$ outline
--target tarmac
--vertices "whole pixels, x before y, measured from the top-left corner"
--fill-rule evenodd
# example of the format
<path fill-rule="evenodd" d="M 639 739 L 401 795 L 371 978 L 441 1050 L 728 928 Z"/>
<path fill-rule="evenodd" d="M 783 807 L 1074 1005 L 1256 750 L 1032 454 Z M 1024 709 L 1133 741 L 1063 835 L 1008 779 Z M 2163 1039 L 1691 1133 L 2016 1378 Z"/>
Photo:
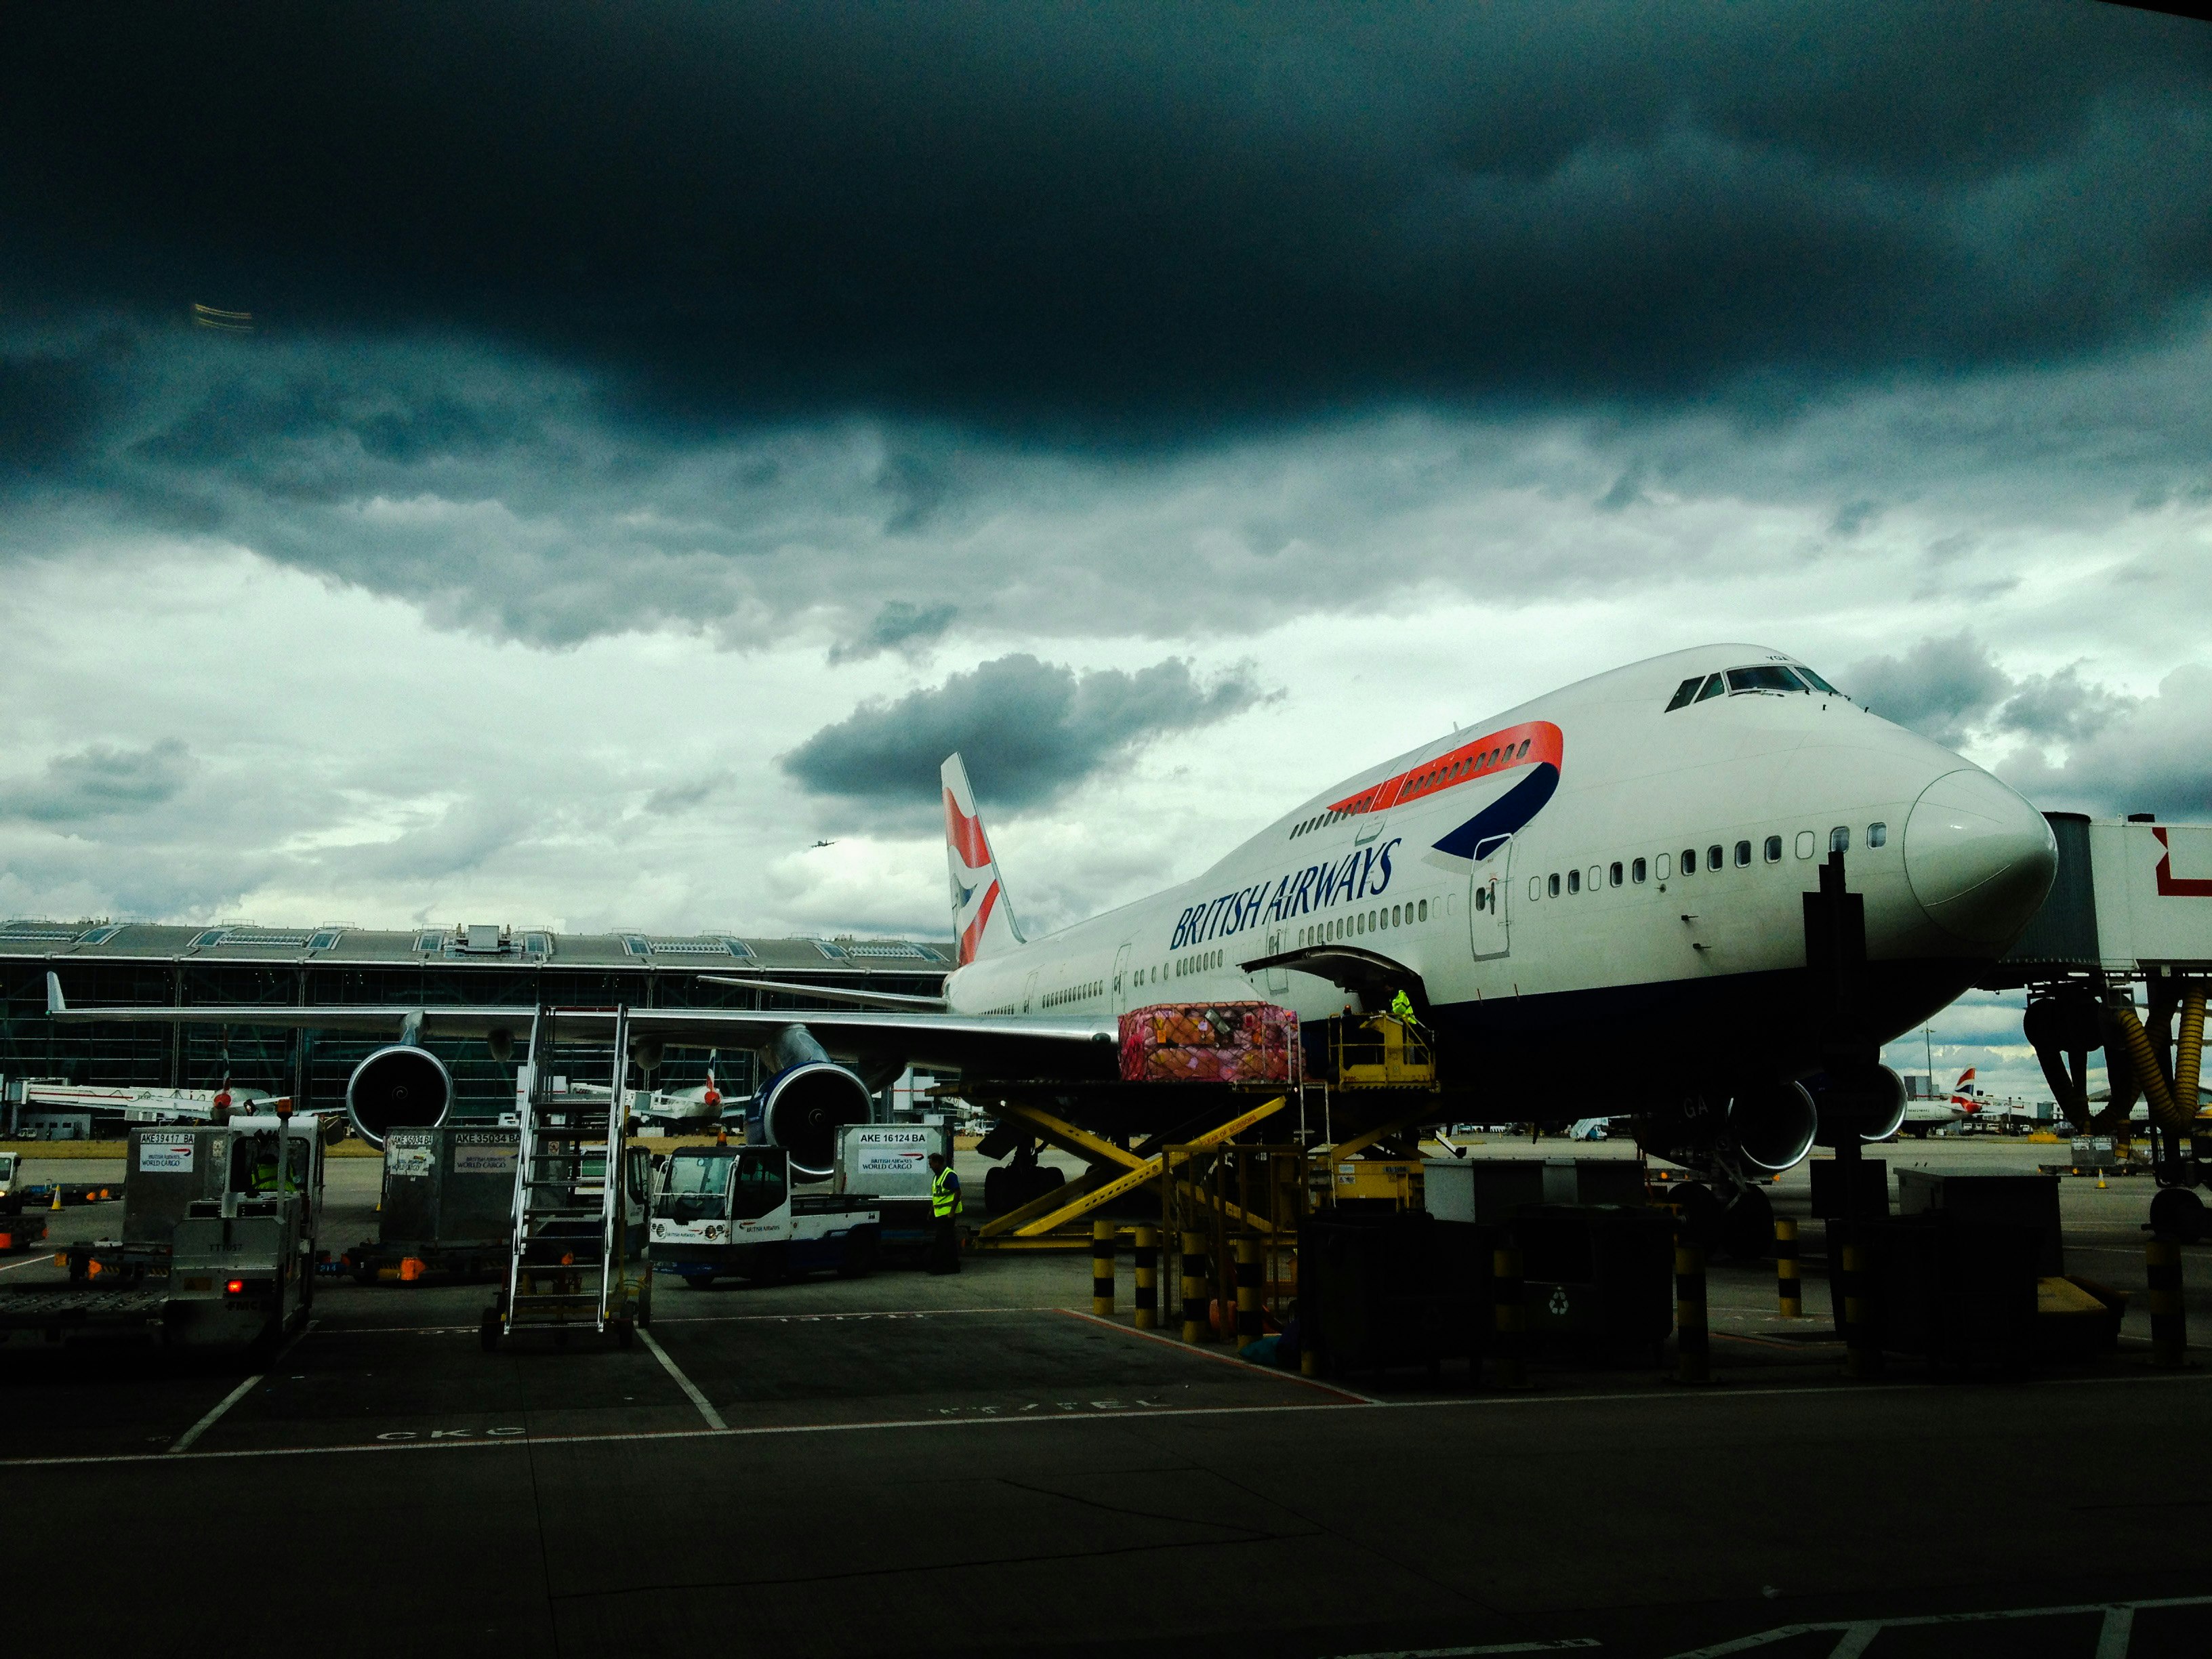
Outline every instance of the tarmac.
<path fill-rule="evenodd" d="M 319 1285 L 311 1327 L 259 1369 L 134 1355 L 0 1347 L 0 1462 L 16 1522 L 7 1565 L 20 1631 L 82 1649 L 167 1654 L 671 1653 L 1326 1656 L 1584 1650 L 1615 1654 L 2197 1656 L 2212 1650 L 2212 1580 L 2193 1534 L 2212 1511 L 2204 1422 L 2212 1405 L 2212 1246 L 2184 1252 L 2195 1349 L 2185 1371 L 2149 1368 L 2140 1224 L 2153 1188 L 2140 1178 L 2063 1183 L 2069 1268 L 2136 1293 L 2117 1360 L 2041 1369 L 2025 1382 L 1938 1377 L 1899 1360 L 1880 1383 L 1846 1382 L 1826 1319 L 1781 1320 L 1770 1265 L 1712 1269 L 1715 1385 L 1684 1388 L 1654 1366 L 1540 1358 L 1526 1393 L 1480 1386 L 1465 1368 L 1311 1381 L 1130 1327 L 1126 1260 L 1115 1320 L 1093 1319 L 1087 1255 L 979 1255 L 956 1278 L 902 1271 L 689 1292 L 661 1276 L 649 1341 L 477 1344 L 485 1285 Z M 2029 1170 L 2052 1150 L 2010 1142 L 1932 1142 L 1883 1149 L 1892 1161 L 1962 1171 Z M 332 1161 L 323 1243 L 338 1249 L 373 1231 L 376 1163 Z M 112 1231 L 114 1206 L 53 1215 L 54 1243 Z M 55 1273 L 44 1256 L 0 1259 L 0 1283 Z M 1778 1213 L 1804 1213 L 1802 1173 L 1773 1188 Z M 1528 1144 L 1490 1142 L 1474 1155 L 1525 1154 Z M 1548 1140 L 1546 1154 L 1620 1155 Z"/>

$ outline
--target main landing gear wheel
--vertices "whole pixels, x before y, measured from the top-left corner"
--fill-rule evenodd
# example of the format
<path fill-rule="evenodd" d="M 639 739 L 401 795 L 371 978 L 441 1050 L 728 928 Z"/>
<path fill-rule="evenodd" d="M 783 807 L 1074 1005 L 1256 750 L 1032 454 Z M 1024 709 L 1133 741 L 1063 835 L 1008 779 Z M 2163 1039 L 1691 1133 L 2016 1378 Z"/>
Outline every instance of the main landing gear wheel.
<path fill-rule="evenodd" d="M 2171 1187 L 2160 1190 L 2150 1203 L 2149 1219 L 2154 1235 L 2184 1243 L 2196 1243 L 2206 1237 L 2208 1216 L 2204 1203 L 2197 1192 L 2186 1188 Z"/>
<path fill-rule="evenodd" d="M 1750 1261 L 1763 1260 L 1773 1254 L 1773 1218 L 1771 1206 L 1765 1193 L 1756 1188 L 1746 1188 L 1726 1208 L 1722 1218 L 1722 1247 L 1733 1260 Z"/>

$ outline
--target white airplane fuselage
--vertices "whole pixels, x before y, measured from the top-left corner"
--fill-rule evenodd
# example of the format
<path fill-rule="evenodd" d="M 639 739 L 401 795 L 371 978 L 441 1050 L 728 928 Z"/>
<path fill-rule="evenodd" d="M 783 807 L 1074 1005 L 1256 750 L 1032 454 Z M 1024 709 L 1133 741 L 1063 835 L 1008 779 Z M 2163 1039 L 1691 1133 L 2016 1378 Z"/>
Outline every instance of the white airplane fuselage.
<path fill-rule="evenodd" d="M 1868 967 L 1863 1018 L 1884 1040 L 1911 1028 L 1966 988 L 1979 963 L 2003 951 L 2039 907 L 2056 868 L 2055 842 L 2039 813 L 1983 769 L 1824 690 L 1726 690 L 1728 672 L 1794 668 L 1794 659 L 1761 647 L 1723 645 L 1677 653 L 1590 678 L 1348 777 L 1297 805 L 1200 875 L 1146 899 L 961 966 L 945 987 L 953 1012 L 1108 1016 L 1146 1005 L 1264 999 L 1313 1020 L 1360 1009 L 1359 999 L 1315 973 L 1239 965 L 1307 949 L 1346 947 L 1399 967 L 1434 1030 L 1447 1083 L 1555 1080 L 1567 1116 L 1588 1115 L 1591 1071 L 1627 1063 L 1662 1084 L 1799 1076 L 1818 1064 L 1819 1032 L 1807 990 L 1804 902 L 1832 847 L 1844 848 L 1848 890 L 1863 896 Z M 1671 708 L 1680 690 L 1717 673 L 1724 688 Z"/>

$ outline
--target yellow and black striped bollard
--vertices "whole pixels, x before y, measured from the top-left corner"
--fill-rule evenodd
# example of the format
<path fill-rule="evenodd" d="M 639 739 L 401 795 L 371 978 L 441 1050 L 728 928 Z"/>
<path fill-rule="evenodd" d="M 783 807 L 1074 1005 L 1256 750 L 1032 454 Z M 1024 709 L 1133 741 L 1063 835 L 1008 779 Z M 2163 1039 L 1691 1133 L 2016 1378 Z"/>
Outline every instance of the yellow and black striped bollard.
<path fill-rule="evenodd" d="M 1203 1242 L 1200 1233 L 1186 1231 L 1180 1235 L 1182 1340 L 1191 1344 L 1206 1340 L 1207 1317 Z"/>
<path fill-rule="evenodd" d="M 1493 1254 L 1492 1300 L 1496 1355 L 1495 1376 L 1498 1387 L 1520 1389 L 1528 1386 L 1526 1357 L 1526 1311 L 1523 1301 L 1522 1255 L 1516 1248 L 1498 1248 Z"/>
<path fill-rule="evenodd" d="M 1240 1237 L 1234 1244 L 1236 1282 L 1236 1344 L 1239 1352 L 1261 1336 L 1261 1266 L 1260 1249 L 1255 1240 Z"/>
<path fill-rule="evenodd" d="M 1777 1282 L 1780 1316 L 1786 1318 L 1799 1318 L 1804 1316 L 1797 1238 L 1797 1224 L 1792 1219 L 1778 1219 L 1774 1223 L 1777 1266 Z"/>
<path fill-rule="evenodd" d="M 1101 1317 L 1111 1317 L 1115 1311 L 1115 1275 L 1116 1224 L 1109 1219 L 1096 1219 L 1093 1224 L 1092 1245 L 1093 1285 L 1093 1314 Z"/>
<path fill-rule="evenodd" d="M 1863 1246 L 1846 1241 L 1840 1249 L 1846 1376 L 1862 1381 L 1875 1377 L 1881 1370 L 1881 1352 L 1878 1334 L 1875 1328 L 1869 1254 Z"/>
<path fill-rule="evenodd" d="M 1683 1383 L 1705 1383 L 1711 1381 L 1705 1252 L 1702 1247 L 1678 1237 L 1674 1253 L 1678 1361 L 1677 1380 Z"/>
<path fill-rule="evenodd" d="M 1142 1225 L 1135 1231 L 1134 1277 L 1134 1323 L 1136 1329 L 1154 1329 L 1158 1323 L 1158 1230 Z"/>
<path fill-rule="evenodd" d="M 2183 1301 L 2179 1244 L 2172 1239 L 2154 1239 L 2147 1245 L 2148 1304 L 2153 1338 L 2153 1364 L 2163 1368 L 2179 1368 L 2185 1364 L 2187 1342 L 2185 1310 Z"/>

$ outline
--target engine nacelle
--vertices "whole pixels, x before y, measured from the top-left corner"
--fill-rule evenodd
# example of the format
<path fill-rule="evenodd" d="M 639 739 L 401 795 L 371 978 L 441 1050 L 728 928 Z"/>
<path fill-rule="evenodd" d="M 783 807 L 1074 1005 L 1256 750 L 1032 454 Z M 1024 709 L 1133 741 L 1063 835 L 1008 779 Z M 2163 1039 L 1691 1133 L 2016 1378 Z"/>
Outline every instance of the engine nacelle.
<path fill-rule="evenodd" d="M 381 1148 L 387 1133 L 395 1127 L 435 1127 L 442 1121 L 454 1096 L 450 1074 L 443 1064 L 425 1048 L 401 1043 L 378 1050 L 362 1061 L 349 1078 L 346 1093 L 347 1113 L 356 1132 L 372 1146 Z"/>
<path fill-rule="evenodd" d="M 1817 1139 L 1821 1146 L 1833 1148 L 1851 1137 L 1867 1145 L 1887 1140 L 1895 1134 L 1904 1121 L 1907 1101 L 1904 1079 L 1893 1069 L 1878 1064 L 1846 1076 L 1821 1072 L 1806 1079 L 1804 1086 L 1815 1103 L 1819 1123 Z"/>
<path fill-rule="evenodd" d="M 847 1124 L 868 1122 L 872 1115 L 872 1100 L 862 1080 L 853 1072 L 825 1059 L 791 1066 L 769 1079 L 756 1096 L 748 1115 L 748 1140 L 787 1149 L 793 1178 L 820 1181 L 833 1174 L 838 1128 Z"/>
<path fill-rule="evenodd" d="M 1666 1109 L 1639 1115 L 1636 1132 L 1639 1145 L 1650 1155 L 1692 1169 L 1709 1171 L 1715 1166 L 1735 1166 L 1765 1174 L 1781 1173 L 1803 1160 L 1811 1149 L 1820 1120 L 1814 1101 L 1804 1087 L 1786 1082 L 1747 1090 L 1717 1104 L 1704 1097 L 1691 1097 Z"/>
<path fill-rule="evenodd" d="M 1731 1098 L 1728 1107 L 1727 1128 L 1742 1160 L 1759 1170 L 1776 1175 L 1794 1167 L 1809 1154 L 1820 1126 L 1820 1116 L 1813 1097 L 1803 1086 L 1792 1081 L 1768 1085 Z"/>

